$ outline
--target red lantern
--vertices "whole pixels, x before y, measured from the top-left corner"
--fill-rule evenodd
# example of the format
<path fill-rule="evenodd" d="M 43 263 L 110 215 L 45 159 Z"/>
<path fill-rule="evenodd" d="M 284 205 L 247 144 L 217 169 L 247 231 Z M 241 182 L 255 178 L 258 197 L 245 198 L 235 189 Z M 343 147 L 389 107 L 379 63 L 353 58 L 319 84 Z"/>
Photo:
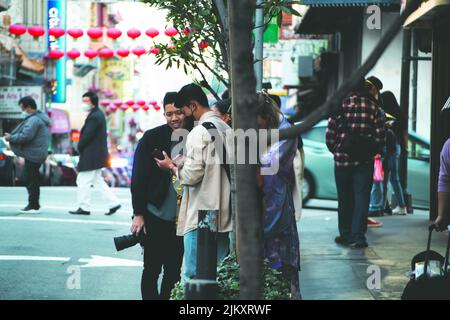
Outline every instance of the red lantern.
<path fill-rule="evenodd" d="M 157 36 L 159 35 L 159 31 L 156 29 L 154 28 L 150 28 L 145 32 L 147 36 L 151 37 L 152 39 Z"/>
<path fill-rule="evenodd" d="M 18 24 L 14 24 L 9 26 L 9 32 L 14 35 L 16 36 L 20 36 L 26 33 L 27 29 L 24 25 Z"/>
<path fill-rule="evenodd" d="M 158 111 L 162 108 L 160 106 L 156 105 L 154 105 L 154 109 L 157 111 Z"/>
<path fill-rule="evenodd" d="M 77 59 L 81 55 L 80 51 L 76 50 L 77 49 L 73 49 L 68 52 L 67 51 L 67 56 L 71 59 Z"/>
<path fill-rule="evenodd" d="M 206 42 L 203 41 L 199 43 L 199 48 L 202 50 L 206 49 L 206 48 L 210 45 Z"/>
<path fill-rule="evenodd" d="M 157 104 L 158 103 L 154 100 L 150 100 L 149 103 L 149 104 L 153 105 L 153 106 Z"/>
<path fill-rule="evenodd" d="M 125 112 L 130 107 L 126 104 L 122 104 L 120 107 L 121 110 Z"/>
<path fill-rule="evenodd" d="M 110 104 L 112 105 L 109 105 L 108 110 L 112 112 L 115 112 L 117 110 L 117 106 L 113 105 L 115 104 Z"/>
<path fill-rule="evenodd" d="M 140 106 L 138 105 L 133 105 L 132 108 L 133 111 L 136 112 L 140 109 Z"/>
<path fill-rule="evenodd" d="M 102 37 L 103 36 L 103 32 L 101 28 L 90 28 L 87 32 L 88 36 L 92 39 L 98 39 Z"/>
<path fill-rule="evenodd" d="M 53 27 L 49 29 L 49 35 L 54 37 L 57 38 L 64 36 L 65 32 L 65 30 L 61 28 L 57 27 Z"/>
<path fill-rule="evenodd" d="M 67 30 L 67 34 L 68 34 L 76 40 L 76 39 L 80 38 L 84 34 L 83 30 L 74 28 L 72 29 Z"/>
<path fill-rule="evenodd" d="M 146 112 L 149 110 L 149 106 L 148 105 L 144 105 L 143 107 L 142 105 L 142 109 Z"/>
<path fill-rule="evenodd" d="M 141 36 L 141 31 L 135 28 L 133 28 L 127 31 L 128 38 L 129 37 L 134 40 L 135 39 Z"/>
<path fill-rule="evenodd" d="M 106 107 L 110 105 L 110 101 L 107 99 L 102 99 L 100 102 L 101 106 Z"/>
<path fill-rule="evenodd" d="M 113 103 L 116 107 L 120 107 L 122 105 L 122 101 L 119 99 L 117 99 L 113 101 Z"/>
<path fill-rule="evenodd" d="M 28 28 L 28 33 L 36 39 L 44 35 L 45 35 L 45 29 L 41 26 L 32 26 Z"/>
<path fill-rule="evenodd" d="M 87 50 L 86 50 L 84 54 L 87 58 L 92 59 L 93 59 L 98 56 L 98 52 L 97 50 L 89 49 Z"/>
<path fill-rule="evenodd" d="M 132 106 L 136 103 L 132 100 L 128 100 L 127 102 L 126 100 L 126 104 L 131 107 Z"/>
<path fill-rule="evenodd" d="M 133 48 L 132 51 L 133 54 L 139 57 L 144 54 L 146 53 L 145 47 L 144 49 L 142 46 L 138 46 L 140 47 Z"/>
<path fill-rule="evenodd" d="M 117 50 L 117 54 L 121 57 L 123 58 L 127 57 L 130 53 L 131 52 L 127 49 L 121 48 Z"/>
<path fill-rule="evenodd" d="M 63 51 L 55 49 L 56 50 L 50 50 L 48 54 L 48 57 L 52 59 L 57 60 L 63 57 L 66 54 Z"/>
<path fill-rule="evenodd" d="M 169 36 L 170 37 L 176 36 L 178 33 L 177 29 L 174 28 L 174 27 L 170 27 L 165 30 L 165 35 Z"/>
<path fill-rule="evenodd" d="M 122 35 L 122 31 L 121 31 L 116 28 L 112 28 L 107 31 L 107 36 L 112 39 L 116 40 L 117 39 Z"/>
<path fill-rule="evenodd" d="M 150 50 L 150 54 L 151 53 L 156 55 L 159 54 L 160 50 L 157 48 L 151 48 Z"/>
<path fill-rule="evenodd" d="M 143 106 L 147 103 L 143 100 L 138 100 L 137 99 L 136 104 L 140 106 Z"/>
<path fill-rule="evenodd" d="M 110 50 L 112 49 L 107 48 L 103 48 L 98 52 L 100 53 L 98 53 L 101 58 L 108 59 L 113 57 L 114 55 L 114 51 Z"/>

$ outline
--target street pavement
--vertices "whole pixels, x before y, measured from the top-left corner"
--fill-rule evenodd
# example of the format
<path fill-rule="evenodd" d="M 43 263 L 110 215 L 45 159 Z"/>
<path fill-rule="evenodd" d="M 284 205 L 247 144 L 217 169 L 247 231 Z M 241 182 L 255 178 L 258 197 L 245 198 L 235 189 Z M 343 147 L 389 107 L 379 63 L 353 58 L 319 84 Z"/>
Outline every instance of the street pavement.
<path fill-rule="evenodd" d="M 41 214 L 21 214 L 17 211 L 26 205 L 27 194 L 25 188 L 13 188 L 0 188 L 0 300 L 22 299 L 37 300 L 55 299 L 60 300 L 104 300 L 114 299 L 129 300 L 140 299 L 140 281 L 142 269 L 142 257 L 139 245 L 116 253 L 112 237 L 129 234 L 132 211 L 129 189 L 113 189 L 122 202 L 122 208 L 113 216 L 105 216 L 108 206 L 95 190 L 92 197 L 93 205 L 91 216 L 74 216 L 67 213 L 76 207 L 76 187 L 57 187 L 41 188 Z M 303 298 L 310 300 L 352 300 L 399 299 L 402 291 L 408 280 L 405 274 L 409 271 L 411 258 L 417 253 L 425 249 L 427 234 L 428 212 L 416 210 L 413 215 L 401 216 L 388 216 L 377 219 L 384 223 L 383 228 L 369 229 L 368 233 L 369 249 L 351 249 L 335 245 L 334 238 L 337 234 L 337 202 L 312 200 L 304 210 L 298 228 L 300 236 L 301 264 L 300 280 Z M 441 232 L 433 237 L 433 249 L 443 254 L 448 236 Z M 381 281 L 380 288 L 368 288 L 366 280 L 379 268 Z"/>

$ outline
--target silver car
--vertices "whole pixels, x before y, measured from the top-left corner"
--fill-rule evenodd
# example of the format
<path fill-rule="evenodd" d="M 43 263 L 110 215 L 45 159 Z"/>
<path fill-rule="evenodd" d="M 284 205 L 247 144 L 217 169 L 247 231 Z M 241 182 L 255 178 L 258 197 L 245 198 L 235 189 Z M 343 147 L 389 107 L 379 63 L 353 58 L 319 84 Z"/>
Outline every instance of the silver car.
<path fill-rule="evenodd" d="M 327 148 L 325 141 L 325 134 L 327 125 L 327 121 L 321 121 L 309 131 L 302 134 L 304 144 L 305 158 L 305 175 L 303 187 L 304 203 L 313 198 L 335 200 L 337 199 L 334 171 L 334 163 L 333 156 Z M 408 179 L 408 192 L 412 194 L 413 206 L 421 208 L 429 208 L 430 167 L 429 163 L 430 159 L 430 143 L 424 138 L 413 132 L 409 132 Z"/>

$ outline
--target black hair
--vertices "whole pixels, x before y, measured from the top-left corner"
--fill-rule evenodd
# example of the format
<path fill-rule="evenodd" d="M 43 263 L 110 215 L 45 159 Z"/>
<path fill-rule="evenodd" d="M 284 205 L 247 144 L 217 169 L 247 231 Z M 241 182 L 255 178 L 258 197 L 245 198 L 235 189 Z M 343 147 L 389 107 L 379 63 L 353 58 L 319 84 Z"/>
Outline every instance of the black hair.
<path fill-rule="evenodd" d="M 30 96 L 25 96 L 19 100 L 18 105 L 22 105 L 24 109 L 25 108 L 30 107 L 31 109 L 36 110 L 37 108 L 37 106 L 35 100 Z"/>
<path fill-rule="evenodd" d="M 88 97 L 93 105 L 96 107 L 98 107 L 99 99 L 97 94 L 93 92 L 89 91 L 82 95 L 83 99 L 84 97 Z"/>
<path fill-rule="evenodd" d="M 374 76 L 370 76 L 372 77 L 367 78 L 368 83 L 369 82 L 379 90 L 377 91 L 381 91 L 383 88 L 383 82 L 382 84 L 381 80 Z"/>
<path fill-rule="evenodd" d="M 219 111 L 222 115 L 228 114 L 231 115 L 231 98 L 228 99 L 216 101 L 215 105 Z"/>
<path fill-rule="evenodd" d="M 225 100 L 230 98 L 230 94 L 228 89 L 227 89 L 222 93 L 221 97 L 224 101 Z"/>
<path fill-rule="evenodd" d="M 177 92 L 167 92 L 164 97 L 163 102 L 163 107 L 164 105 L 164 109 L 166 105 L 175 103 L 175 101 L 177 97 Z"/>
<path fill-rule="evenodd" d="M 269 94 L 269 97 L 273 100 L 274 100 L 275 103 L 278 108 L 281 109 L 281 98 L 277 95 Z"/>
<path fill-rule="evenodd" d="M 188 105 L 192 101 L 197 101 L 200 105 L 204 107 L 209 108 L 208 100 L 206 95 L 200 86 L 194 83 L 183 86 L 177 94 L 175 101 L 175 107 L 180 108 Z"/>

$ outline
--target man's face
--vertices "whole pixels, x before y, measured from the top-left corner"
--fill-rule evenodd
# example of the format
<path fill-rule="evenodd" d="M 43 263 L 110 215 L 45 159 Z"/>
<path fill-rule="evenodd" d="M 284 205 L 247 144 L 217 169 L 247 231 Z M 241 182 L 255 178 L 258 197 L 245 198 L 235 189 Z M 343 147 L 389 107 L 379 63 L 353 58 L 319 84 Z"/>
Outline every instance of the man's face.
<path fill-rule="evenodd" d="M 83 103 L 90 106 L 91 107 L 93 106 L 89 97 L 83 97 L 82 100 Z"/>
<path fill-rule="evenodd" d="M 165 110 L 164 115 L 168 124 L 172 129 L 172 130 L 176 130 L 182 128 L 184 124 L 185 113 L 184 115 L 183 110 L 184 109 L 179 109 L 174 106 L 174 104 L 166 104 L 164 108 Z"/>
<path fill-rule="evenodd" d="M 183 106 L 182 110 L 183 110 L 185 116 L 191 116 L 193 115 L 192 104 L 188 104 L 188 105 Z"/>

